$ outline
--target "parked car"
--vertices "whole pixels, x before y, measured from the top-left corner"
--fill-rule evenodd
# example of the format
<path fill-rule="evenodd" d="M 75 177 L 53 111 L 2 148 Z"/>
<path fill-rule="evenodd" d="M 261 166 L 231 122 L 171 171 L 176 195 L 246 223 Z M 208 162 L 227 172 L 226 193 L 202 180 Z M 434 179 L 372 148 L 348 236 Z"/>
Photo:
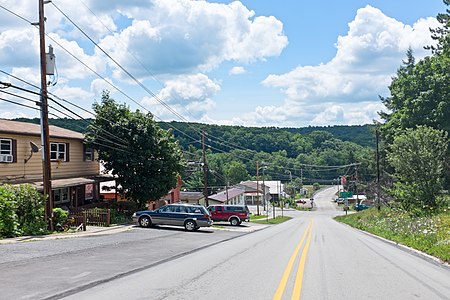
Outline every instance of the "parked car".
<path fill-rule="evenodd" d="M 358 211 L 364 210 L 369 208 L 370 207 L 364 204 L 356 204 L 354 207 L 355 210 Z"/>
<path fill-rule="evenodd" d="M 300 199 L 295 201 L 297 202 L 295 203 L 300 204 L 306 204 L 306 200 Z"/>
<path fill-rule="evenodd" d="M 139 211 L 133 214 L 132 218 L 135 223 L 142 227 L 150 227 L 154 225 L 164 225 L 183 226 L 188 231 L 194 231 L 202 227 L 207 227 L 211 226 L 213 222 L 208 211 L 204 206 L 187 204 L 169 204 L 154 210 Z"/>
<path fill-rule="evenodd" d="M 212 220 L 215 222 L 221 221 L 225 221 L 230 222 L 231 225 L 236 226 L 240 225 L 244 221 L 249 221 L 250 215 L 250 211 L 246 205 L 212 205 L 208 206 L 208 212 L 210 212 Z"/>

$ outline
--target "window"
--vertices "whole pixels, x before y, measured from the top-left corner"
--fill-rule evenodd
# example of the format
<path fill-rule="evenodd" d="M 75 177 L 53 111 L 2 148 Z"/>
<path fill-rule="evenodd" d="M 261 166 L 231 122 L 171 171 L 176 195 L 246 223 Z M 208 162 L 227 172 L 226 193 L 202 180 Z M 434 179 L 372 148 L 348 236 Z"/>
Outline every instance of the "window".
<path fill-rule="evenodd" d="M 66 143 L 50 143 L 50 158 L 51 160 L 55 160 L 68 161 L 67 148 L 68 148 Z"/>
<path fill-rule="evenodd" d="M 16 163 L 17 161 L 17 141 L 13 139 L 10 139 L 0 138 L 0 163 Z"/>
<path fill-rule="evenodd" d="M 53 195 L 54 203 L 57 204 L 63 203 L 70 202 L 68 195 L 68 188 L 64 188 L 60 189 L 57 189 L 53 190 Z"/>
<path fill-rule="evenodd" d="M 12 155 L 13 150 L 12 147 L 12 140 L 10 139 L 0 139 L 0 154 L 3 155 Z"/>
<path fill-rule="evenodd" d="M 83 146 L 84 148 L 84 161 L 94 161 L 94 149 L 85 145 Z"/>

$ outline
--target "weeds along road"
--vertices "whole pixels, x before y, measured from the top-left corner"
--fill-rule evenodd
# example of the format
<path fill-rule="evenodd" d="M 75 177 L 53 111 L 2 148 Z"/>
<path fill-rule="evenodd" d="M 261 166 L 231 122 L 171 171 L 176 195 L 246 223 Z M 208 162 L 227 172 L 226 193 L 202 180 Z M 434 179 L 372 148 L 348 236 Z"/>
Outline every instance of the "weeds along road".
<path fill-rule="evenodd" d="M 328 189 L 315 196 L 316 208 L 313 212 L 290 211 L 285 213 L 295 217 L 290 221 L 248 234 L 223 230 L 209 230 L 197 233 L 187 233 L 181 230 L 165 229 L 134 229 L 130 232 L 84 240 L 80 238 L 66 241 L 77 245 L 90 242 L 91 247 L 74 251 L 0 263 L 0 288 L 2 299 L 61 299 L 280 299 L 450 299 L 450 272 L 448 268 L 405 251 L 396 246 L 334 221 L 331 216 L 342 214 L 330 201 L 335 189 Z M 0 247 L 3 255 L 7 255 L 4 247 Z M 192 252 L 188 249 L 199 249 Z"/>

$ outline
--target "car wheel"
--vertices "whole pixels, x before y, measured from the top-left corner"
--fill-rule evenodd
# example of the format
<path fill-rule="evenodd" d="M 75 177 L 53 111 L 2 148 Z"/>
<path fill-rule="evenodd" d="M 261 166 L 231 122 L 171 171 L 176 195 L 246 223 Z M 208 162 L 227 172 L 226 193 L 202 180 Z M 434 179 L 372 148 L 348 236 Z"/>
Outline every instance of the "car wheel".
<path fill-rule="evenodd" d="M 151 220 L 148 216 L 144 216 L 139 219 L 139 225 L 142 227 L 151 227 Z"/>
<path fill-rule="evenodd" d="M 198 229 L 198 228 L 195 222 L 191 220 L 189 220 L 185 222 L 184 226 L 187 231 L 194 231 Z"/>
<path fill-rule="evenodd" d="M 230 224 L 233 226 L 238 226 L 240 224 L 238 219 L 236 218 L 231 218 L 230 220 Z"/>

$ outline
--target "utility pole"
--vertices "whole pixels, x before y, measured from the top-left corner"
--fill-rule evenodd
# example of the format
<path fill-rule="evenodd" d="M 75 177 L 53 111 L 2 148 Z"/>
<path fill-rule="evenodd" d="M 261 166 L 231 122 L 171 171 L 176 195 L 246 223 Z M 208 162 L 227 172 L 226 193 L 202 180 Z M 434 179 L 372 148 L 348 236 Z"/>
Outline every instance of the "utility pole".
<path fill-rule="evenodd" d="M 207 180 L 207 169 L 206 160 L 205 141 L 205 133 L 203 128 L 202 130 L 202 144 L 203 162 L 203 168 L 204 186 L 203 193 L 205 200 L 205 204 L 207 208 L 209 205 L 208 197 Z"/>
<path fill-rule="evenodd" d="M 354 205 L 359 204 L 359 199 L 358 188 L 357 184 L 358 186 L 358 165 L 355 165 L 355 184 L 356 200 L 356 204 Z"/>
<path fill-rule="evenodd" d="M 257 213 L 258 217 L 260 215 L 259 210 L 259 174 L 258 161 L 256 161 L 256 170 L 257 186 Z"/>
<path fill-rule="evenodd" d="M 377 207 L 378 211 L 380 211 L 381 207 L 380 198 L 380 171 L 379 152 L 379 133 L 378 126 L 377 124 L 376 131 L 376 155 L 377 173 L 377 189 L 376 193 L 377 197 Z"/>
<path fill-rule="evenodd" d="M 44 0 L 39 0 L 39 25 L 40 47 L 40 59 L 41 81 L 41 104 L 40 102 L 41 110 L 41 119 L 40 117 L 41 129 L 42 155 L 43 177 L 43 193 L 46 200 L 45 218 L 49 223 L 49 229 L 53 232 L 53 200 L 51 192 L 51 175 L 50 152 L 49 126 L 48 121 L 48 105 L 47 84 L 47 80 L 46 76 L 47 72 L 46 64 L 45 33 Z"/>
<path fill-rule="evenodd" d="M 264 162 L 262 162 L 261 167 L 262 167 L 263 177 L 263 205 L 265 212 L 266 210 L 266 191 L 265 180 L 265 176 L 264 172 L 265 168 Z M 269 210 L 268 203 L 267 205 L 267 211 Z"/>
<path fill-rule="evenodd" d="M 281 216 L 284 217 L 283 206 L 284 208 L 284 199 L 285 198 L 280 198 L 281 207 Z M 280 183 L 280 191 L 281 189 L 281 181 Z M 281 201 L 281 199 L 283 199 L 283 201 Z"/>
<path fill-rule="evenodd" d="M 227 178 L 225 184 L 226 182 L 226 202 L 228 205 L 229 203 L 228 204 L 229 199 L 228 189 L 229 183 L 229 182 Z"/>

